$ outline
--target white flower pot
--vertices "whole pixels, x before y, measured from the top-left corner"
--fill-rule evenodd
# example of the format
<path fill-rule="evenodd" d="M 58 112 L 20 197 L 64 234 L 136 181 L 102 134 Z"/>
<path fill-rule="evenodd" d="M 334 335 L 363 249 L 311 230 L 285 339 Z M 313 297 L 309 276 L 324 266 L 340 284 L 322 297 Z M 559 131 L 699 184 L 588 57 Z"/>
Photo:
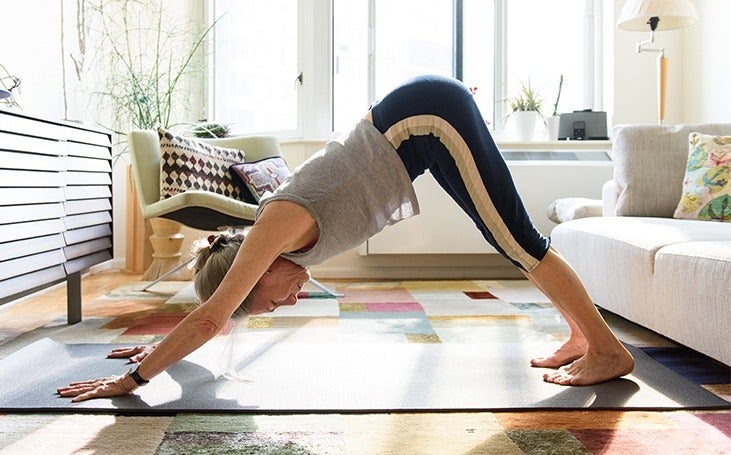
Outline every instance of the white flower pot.
<path fill-rule="evenodd" d="M 532 141 L 534 136 L 539 115 L 537 111 L 514 111 L 511 115 L 515 124 L 515 128 L 518 141 Z"/>
<path fill-rule="evenodd" d="M 558 116 L 551 116 L 544 119 L 545 127 L 545 132 L 546 140 L 550 141 L 554 141 L 558 140 L 559 129 L 559 125 L 560 117 Z"/>

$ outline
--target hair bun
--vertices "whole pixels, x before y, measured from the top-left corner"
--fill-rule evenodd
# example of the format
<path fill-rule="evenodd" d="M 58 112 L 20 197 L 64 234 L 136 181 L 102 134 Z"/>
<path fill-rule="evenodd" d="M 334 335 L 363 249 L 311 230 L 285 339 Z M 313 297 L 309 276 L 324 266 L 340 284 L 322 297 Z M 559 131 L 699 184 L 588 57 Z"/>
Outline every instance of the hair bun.
<path fill-rule="evenodd" d="M 223 247 L 227 245 L 229 239 L 227 235 L 222 233 L 223 234 L 213 235 L 213 234 L 208 237 L 209 245 L 209 249 L 211 253 L 212 253 Z"/>

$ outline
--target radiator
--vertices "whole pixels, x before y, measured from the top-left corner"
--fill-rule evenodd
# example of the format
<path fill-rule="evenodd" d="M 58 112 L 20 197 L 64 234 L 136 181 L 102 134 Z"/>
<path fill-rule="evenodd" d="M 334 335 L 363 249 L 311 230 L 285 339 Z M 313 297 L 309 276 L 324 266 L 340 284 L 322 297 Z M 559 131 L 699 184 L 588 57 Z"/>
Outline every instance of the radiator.
<path fill-rule="evenodd" d="M 520 195 L 534 223 L 541 232 L 548 236 L 555 225 L 546 215 L 547 208 L 555 199 L 567 197 L 580 197 L 600 199 L 603 184 L 612 178 L 613 167 L 607 151 L 564 151 L 516 150 L 503 152 Z M 393 254 L 475 254 L 496 253 L 494 249 L 487 243 L 467 215 L 457 206 L 427 172 L 414 182 L 421 209 L 421 214 L 389 227 L 369 240 L 359 251 L 364 255 Z"/>

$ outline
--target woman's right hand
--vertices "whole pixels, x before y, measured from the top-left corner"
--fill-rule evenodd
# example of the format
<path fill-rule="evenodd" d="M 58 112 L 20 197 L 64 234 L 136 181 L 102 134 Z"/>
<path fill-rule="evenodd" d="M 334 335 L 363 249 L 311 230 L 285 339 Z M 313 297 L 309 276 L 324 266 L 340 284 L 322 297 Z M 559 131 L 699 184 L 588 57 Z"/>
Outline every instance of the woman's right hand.
<path fill-rule="evenodd" d="M 111 351 L 106 358 L 129 358 L 131 363 L 139 363 L 151 353 L 157 346 L 156 344 L 152 345 L 140 345 L 132 347 L 117 348 Z"/>
<path fill-rule="evenodd" d="M 92 380 L 72 382 L 67 386 L 58 388 L 57 393 L 63 397 L 72 397 L 72 402 L 77 402 L 95 398 L 122 396 L 128 395 L 138 388 L 137 384 L 126 374 L 121 376 L 114 376 Z"/>

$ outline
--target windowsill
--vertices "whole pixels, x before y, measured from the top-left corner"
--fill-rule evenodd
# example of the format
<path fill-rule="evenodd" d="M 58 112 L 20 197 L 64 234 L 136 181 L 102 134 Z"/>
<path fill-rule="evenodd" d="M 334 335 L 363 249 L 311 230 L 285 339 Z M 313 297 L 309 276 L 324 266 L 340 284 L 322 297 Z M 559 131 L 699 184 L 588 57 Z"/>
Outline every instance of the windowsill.
<path fill-rule="evenodd" d="M 536 150 L 565 151 L 588 150 L 603 150 L 607 151 L 611 150 L 611 140 L 562 140 L 560 141 L 496 141 L 498 148 L 503 151 L 508 151 L 517 150 L 521 151 Z"/>
<path fill-rule="evenodd" d="M 562 149 L 571 150 L 593 150 L 597 149 L 602 150 L 609 150 L 611 147 L 611 140 L 571 140 L 549 141 L 521 141 L 499 140 L 495 142 L 501 150 L 558 150 Z M 280 144 L 307 144 L 318 145 L 327 142 L 331 138 L 294 138 L 292 139 L 281 139 Z"/>

